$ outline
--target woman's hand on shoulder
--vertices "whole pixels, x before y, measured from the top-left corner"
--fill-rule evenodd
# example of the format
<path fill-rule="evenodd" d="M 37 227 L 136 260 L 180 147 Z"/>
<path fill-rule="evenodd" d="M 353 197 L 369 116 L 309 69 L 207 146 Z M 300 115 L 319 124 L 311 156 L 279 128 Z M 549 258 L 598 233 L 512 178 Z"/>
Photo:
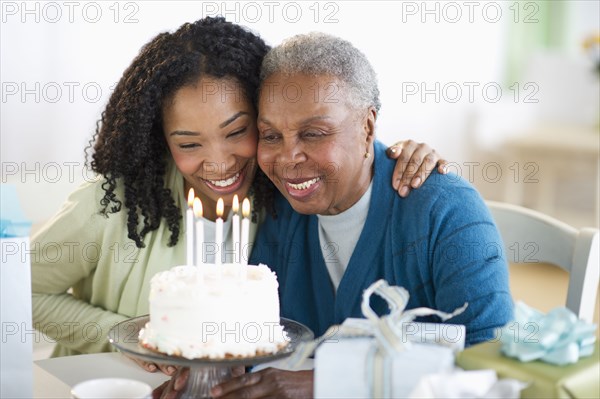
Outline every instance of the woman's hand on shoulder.
<path fill-rule="evenodd" d="M 430 175 L 437 166 L 438 173 L 447 174 L 446 167 L 448 162 L 444 159 L 431 147 L 425 143 L 418 143 L 412 140 L 406 140 L 395 143 L 387 149 L 387 154 L 389 158 L 396 159 L 396 164 L 392 178 L 392 186 L 402 198 L 408 196 L 411 190 L 419 188 Z"/>

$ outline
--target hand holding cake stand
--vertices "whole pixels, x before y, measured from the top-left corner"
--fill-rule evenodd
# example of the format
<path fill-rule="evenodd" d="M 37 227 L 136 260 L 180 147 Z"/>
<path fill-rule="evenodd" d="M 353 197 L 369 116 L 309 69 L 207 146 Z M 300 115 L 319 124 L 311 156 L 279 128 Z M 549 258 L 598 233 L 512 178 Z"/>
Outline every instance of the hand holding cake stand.
<path fill-rule="evenodd" d="M 311 330 L 302 324 L 282 317 L 280 322 L 289 339 L 288 344 L 275 353 L 248 357 L 213 359 L 206 358 L 190 359 L 178 356 L 171 356 L 142 347 L 138 338 L 140 331 L 150 319 L 148 315 L 126 320 L 114 326 L 109 332 L 108 336 L 110 343 L 123 353 L 143 360 L 160 364 L 189 367 L 190 373 L 186 387 L 182 394 L 181 398 L 199 398 L 210 397 L 210 389 L 214 386 L 231 378 L 231 368 L 235 366 L 244 366 L 255 365 L 280 359 L 289 356 L 301 341 L 313 340 L 314 336 Z"/>

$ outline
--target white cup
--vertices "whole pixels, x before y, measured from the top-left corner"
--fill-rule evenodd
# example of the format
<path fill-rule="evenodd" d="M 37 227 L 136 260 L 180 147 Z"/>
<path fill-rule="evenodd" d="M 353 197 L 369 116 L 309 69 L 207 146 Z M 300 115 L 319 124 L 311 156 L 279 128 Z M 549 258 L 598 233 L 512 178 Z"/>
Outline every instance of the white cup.
<path fill-rule="evenodd" d="M 96 399 L 101 398 L 110 399 L 114 398 L 133 399 L 142 399 L 151 398 L 152 392 L 152 388 L 147 384 L 136 380 L 120 378 L 104 378 L 88 380 L 74 386 L 71 390 L 71 394 L 74 399 Z"/>

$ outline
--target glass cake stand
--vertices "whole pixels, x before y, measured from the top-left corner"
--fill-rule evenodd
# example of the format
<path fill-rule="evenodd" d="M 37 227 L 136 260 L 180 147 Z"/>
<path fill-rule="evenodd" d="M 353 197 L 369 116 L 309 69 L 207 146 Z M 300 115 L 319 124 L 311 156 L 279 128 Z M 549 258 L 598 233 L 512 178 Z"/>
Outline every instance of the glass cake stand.
<path fill-rule="evenodd" d="M 190 372 L 186 388 L 180 397 L 185 398 L 209 398 L 212 387 L 231 378 L 231 368 L 235 366 L 244 366 L 255 365 L 280 359 L 289 356 L 295 349 L 300 342 L 314 339 L 314 334 L 309 328 L 298 322 L 284 318 L 280 321 L 290 340 L 286 347 L 277 352 L 272 354 L 241 358 L 211 359 L 206 358 L 196 359 L 188 359 L 183 357 L 167 355 L 144 348 L 139 344 L 138 337 L 140 331 L 149 320 L 149 315 L 129 319 L 117 324 L 109 331 L 108 336 L 110 343 L 122 352 L 132 357 L 138 358 L 152 363 L 189 367 Z"/>

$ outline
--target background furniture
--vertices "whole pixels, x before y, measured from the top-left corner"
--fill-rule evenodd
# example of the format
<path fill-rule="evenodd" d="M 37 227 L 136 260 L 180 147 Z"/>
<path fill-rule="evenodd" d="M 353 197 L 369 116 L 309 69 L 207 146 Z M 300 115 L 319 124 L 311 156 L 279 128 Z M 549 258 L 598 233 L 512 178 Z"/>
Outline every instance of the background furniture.
<path fill-rule="evenodd" d="M 591 228 L 576 229 L 562 222 L 541 213 L 518 206 L 499 202 L 486 201 L 497 224 L 504 242 L 504 252 L 508 262 L 515 263 L 549 263 L 559 266 L 569 272 L 569 281 L 566 302 L 566 306 L 581 318 L 589 322 L 593 321 L 600 274 L 599 241 L 599 229 Z"/>
<path fill-rule="evenodd" d="M 581 226 L 598 226 L 599 211 L 599 169 L 600 137 L 597 129 L 559 126 L 541 126 L 507 140 L 502 149 L 506 174 L 503 201 L 520 205 L 529 206 L 539 211 L 564 220 L 571 220 Z"/>

